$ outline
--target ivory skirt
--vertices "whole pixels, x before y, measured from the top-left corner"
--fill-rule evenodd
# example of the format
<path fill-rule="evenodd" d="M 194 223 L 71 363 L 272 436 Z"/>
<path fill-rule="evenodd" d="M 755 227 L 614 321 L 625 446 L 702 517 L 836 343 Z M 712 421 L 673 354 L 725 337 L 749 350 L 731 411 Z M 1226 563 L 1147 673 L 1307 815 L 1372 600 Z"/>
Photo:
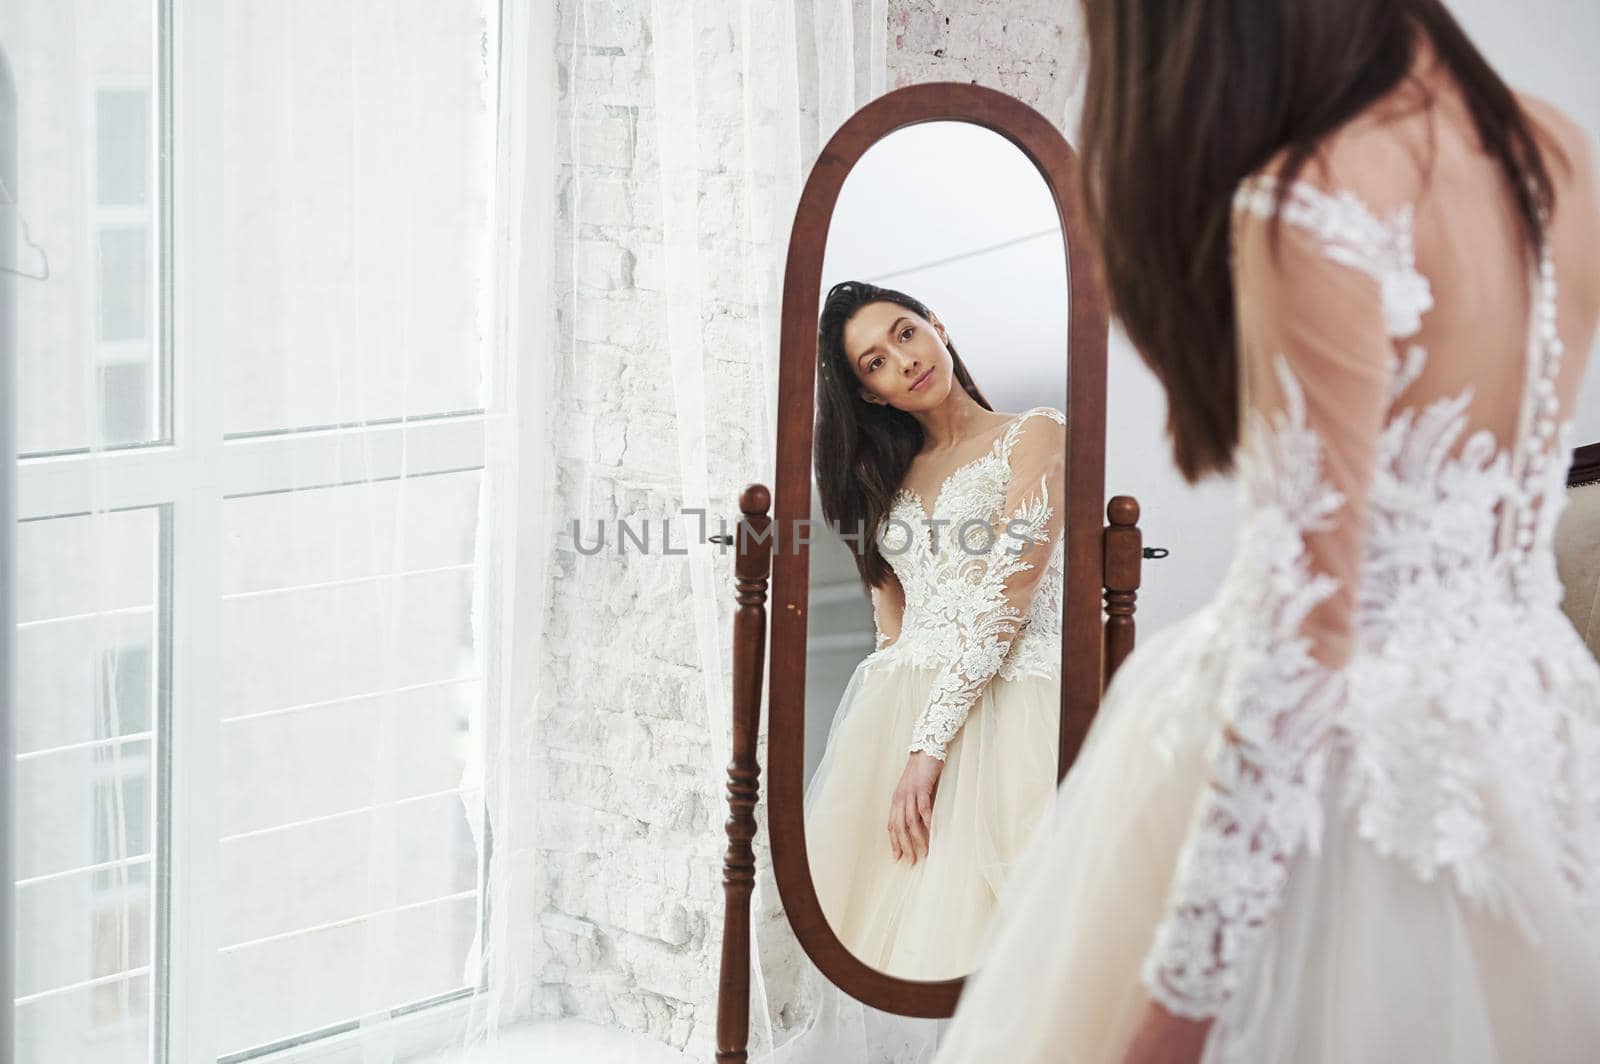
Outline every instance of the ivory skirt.
<path fill-rule="evenodd" d="M 948 748 L 935 796 L 927 857 L 894 861 L 887 828 L 891 799 L 908 762 L 911 733 L 939 670 L 889 660 L 874 654 L 858 665 L 841 698 L 824 754 L 806 792 L 806 838 L 811 869 L 821 907 L 838 938 L 864 963 L 900 978 L 934 980 L 966 975 L 973 969 L 1001 889 L 1040 818 L 1050 810 L 1056 787 L 1060 689 L 1058 678 L 1035 675 L 991 679 Z"/>
<path fill-rule="evenodd" d="M 1318 857 L 1302 852 L 1291 865 L 1288 885 L 1268 937 L 1223 1020 L 1215 1024 L 1202 1061 L 1256 1064 L 1410 1064 L 1419 1060 L 1471 1064 L 1576 1064 L 1600 1060 L 1600 952 L 1549 856 L 1521 843 L 1511 811 L 1503 808 L 1500 836 L 1519 849 L 1511 863 L 1527 927 L 1466 900 L 1445 874 L 1427 882 L 1359 836 L 1353 811 L 1330 807 Z M 1076 762 L 1063 782 L 1048 827 L 1035 836 L 1011 881 L 980 963 L 941 1039 L 938 1064 L 987 1064 L 994 1061 L 1111 1064 L 1120 1061 L 1144 996 L 1139 979 L 1201 788 L 1209 784 L 1206 748 L 1216 728 L 1210 706 L 1195 698 L 1222 670 L 1204 612 L 1143 642 L 1117 673 Z M 1343 764 L 1330 764 L 1330 794 L 1341 791 Z"/>

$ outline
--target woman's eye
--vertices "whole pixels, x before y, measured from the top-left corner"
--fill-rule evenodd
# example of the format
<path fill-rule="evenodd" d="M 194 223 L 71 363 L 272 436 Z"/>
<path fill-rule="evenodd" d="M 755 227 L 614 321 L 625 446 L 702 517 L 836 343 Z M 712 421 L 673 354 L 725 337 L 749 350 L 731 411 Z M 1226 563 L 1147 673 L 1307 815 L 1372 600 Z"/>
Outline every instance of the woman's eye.
<path fill-rule="evenodd" d="M 869 370 L 876 368 L 878 364 L 882 361 L 882 356 L 876 356 L 869 365 Z"/>
<path fill-rule="evenodd" d="M 908 335 L 914 331 L 914 327 L 908 327 L 902 331 L 901 336 L 902 341 L 904 341 Z"/>

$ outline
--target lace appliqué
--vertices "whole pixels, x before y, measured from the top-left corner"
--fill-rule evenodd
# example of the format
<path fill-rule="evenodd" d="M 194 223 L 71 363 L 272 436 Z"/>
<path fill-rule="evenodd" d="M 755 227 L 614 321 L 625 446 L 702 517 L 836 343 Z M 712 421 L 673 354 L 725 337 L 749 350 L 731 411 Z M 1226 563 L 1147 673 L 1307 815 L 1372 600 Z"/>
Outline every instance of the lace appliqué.
<path fill-rule="evenodd" d="M 1565 504 L 1564 463 L 1571 423 L 1555 426 L 1554 382 L 1563 350 L 1555 328 L 1555 278 L 1546 253 L 1536 285 L 1534 333 L 1530 338 L 1524 410 L 1514 452 L 1502 451 L 1486 429 L 1464 439 L 1472 390 L 1394 415 L 1380 439 L 1358 601 L 1363 664 L 1344 724 L 1355 752 L 1344 803 L 1357 809 L 1358 832 L 1380 853 L 1403 861 L 1425 882 L 1447 871 L 1463 897 L 1529 924 L 1512 887 L 1507 855 L 1497 843 L 1491 793 L 1498 793 L 1515 812 L 1518 833 L 1564 855 L 1570 884 L 1588 906 L 1600 909 L 1600 788 L 1580 751 L 1600 744 L 1600 686 L 1570 644 L 1551 547 L 1556 520 Z M 1569 713 L 1576 704 L 1596 707 L 1586 719 Z"/>
<path fill-rule="evenodd" d="M 1304 394 L 1281 355 L 1274 365 L 1287 401 L 1270 423 L 1254 412 L 1240 466 L 1248 496 L 1238 554 L 1255 562 L 1226 585 L 1219 607 L 1225 616 L 1251 617 L 1250 636 L 1236 651 L 1224 698 L 1237 709 L 1228 734 L 1212 747 L 1212 786 L 1202 798 L 1175 874 L 1175 888 L 1140 975 L 1151 995 L 1174 1014 L 1197 1018 L 1214 1015 L 1238 987 L 1242 961 L 1253 950 L 1280 898 L 1289 860 L 1304 843 L 1317 850 L 1322 817 L 1321 794 L 1327 751 L 1323 741 L 1344 697 L 1344 672 L 1325 668 L 1310 655 L 1310 642 L 1299 633 L 1307 614 L 1337 589 L 1332 578 L 1310 572 L 1302 536 L 1329 527 L 1344 498 L 1321 479 L 1321 445 L 1315 432 L 1306 424 Z"/>
<path fill-rule="evenodd" d="M 898 639 L 874 652 L 866 665 L 868 669 L 892 663 L 937 668 L 927 702 L 914 727 L 909 748 L 941 759 L 986 684 L 996 677 L 1009 681 L 1024 675 L 1053 676 L 1059 674 L 1060 608 L 1063 585 L 1061 538 L 1054 542 L 1026 615 L 1006 596 L 1007 581 L 1037 564 L 1022 553 L 1029 544 L 1045 544 L 1055 503 L 1042 488 L 1011 514 L 1004 514 L 1006 493 L 1012 477 L 1009 455 L 1024 421 L 1038 414 L 1065 425 L 1064 414 L 1045 406 L 1020 414 L 987 454 L 952 471 L 938 490 L 931 515 L 923 511 L 920 496 L 903 488 L 879 539 L 905 593 L 906 603 Z"/>
<path fill-rule="evenodd" d="M 960 558 L 945 570 L 950 581 L 943 585 L 945 617 L 954 623 L 956 655 L 934 681 L 929 694 L 929 700 L 914 727 L 910 751 L 927 753 L 941 760 L 982 689 L 999 672 L 1014 635 L 1025 622 L 1021 611 L 1006 598 L 1005 582 L 1015 574 L 1034 567 L 1002 539 L 987 554 Z M 1053 509 L 1042 486 L 1038 499 L 1025 504 L 1014 513 L 1007 533 L 1033 543 L 1047 542 L 1046 524 Z"/>
<path fill-rule="evenodd" d="M 1413 210 L 1408 203 L 1385 218 L 1375 215 L 1352 192 L 1328 193 L 1299 181 L 1291 183 L 1281 216 L 1283 220 L 1316 234 L 1329 258 L 1367 274 L 1379 282 L 1387 332 L 1392 337 L 1410 336 L 1420 329 L 1422 315 L 1434 306 L 1429 280 L 1416 269 L 1412 232 Z M 1279 183 L 1270 175 L 1260 175 L 1242 182 L 1234 198 L 1234 209 L 1271 217 Z"/>
<path fill-rule="evenodd" d="M 1251 618 L 1232 656 L 1222 704 L 1234 707 L 1227 733 L 1217 735 L 1209 752 L 1211 779 L 1180 854 L 1171 896 L 1141 970 L 1143 985 L 1169 1012 L 1193 1018 L 1213 1017 L 1233 995 L 1280 899 L 1290 860 L 1302 846 L 1317 850 L 1323 818 L 1321 793 L 1329 750 L 1325 741 L 1348 694 L 1346 670 L 1330 670 L 1313 658 L 1301 627 L 1310 611 L 1338 590 L 1334 579 L 1311 571 L 1303 542 L 1307 533 L 1329 529 L 1345 500 L 1322 476 L 1322 443 L 1307 421 L 1304 391 L 1280 353 L 1272 363 L 1285 403 L 1269 420 L 1250 412 L 1239 465 L 1244 507 L 1235 566 L 1217 601 L 1221 615 Z M 1381 220 L 1350 193 L 1329 194 L 1298 182 L 1289 187 L 1281 218 L 1314 234 L 1328 258 L 1371 276 L 1379 285 L 1386 331 L 1392 338 L 1415 334 L 1432 302 L 1430 285 L 1415 268 L 1409 206 Z M 1236 214 L 1272 216 L 1279 183 L 1264 175 L 1242 183 L 1233 201 Z M 1395 359 L 1395 396 L 1420 373 L 1424 352 L 1414 346 L 1404 362 Z"/>

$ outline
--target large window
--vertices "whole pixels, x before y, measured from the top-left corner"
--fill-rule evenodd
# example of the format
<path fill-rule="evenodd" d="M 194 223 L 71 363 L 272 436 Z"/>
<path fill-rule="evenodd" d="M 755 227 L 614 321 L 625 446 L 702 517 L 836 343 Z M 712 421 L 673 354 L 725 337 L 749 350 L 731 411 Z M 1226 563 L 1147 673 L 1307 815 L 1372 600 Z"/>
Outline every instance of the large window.
<path fill-rule="evenodd" d="M 13 0 L 0 6 L 0 39 L 15 70 L 19 102 L 19 211 L 50 264 L 48 281 L 19 283 L 18 883 L 17 1047 L 21 1064 L 294 1060 L 378 1015 L 451 1010 L 479 991 L 486 825 L 476 772 L 486 647 L 496 638 L 483 561 L 498 543 L 484 507 L 498 27 L 496 0 L 435 4 L 358 0 Z"/>

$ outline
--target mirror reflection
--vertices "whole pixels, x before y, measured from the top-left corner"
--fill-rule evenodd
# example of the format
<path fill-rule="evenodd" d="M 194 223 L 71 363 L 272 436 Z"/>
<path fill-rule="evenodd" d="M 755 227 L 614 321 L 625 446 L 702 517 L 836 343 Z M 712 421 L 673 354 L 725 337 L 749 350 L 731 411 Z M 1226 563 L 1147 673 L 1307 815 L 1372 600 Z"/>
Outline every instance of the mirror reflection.
<path fill-rule="evenodd" d="M 877 142 L 850 171 L 831 219 L 819 311 L 808 632 L 805 813 L 808 857 L 819 901 L 837 937 L 863 962 L 897 977 L 930 981 L 969 974 L 1008 871 L 1055 791 L 1059 734 L 1068 283 L 1059 217 L 1046 183 L 1023 153 L 998 133 L 966 122 L 940 121 L 906 127 Z"/>

